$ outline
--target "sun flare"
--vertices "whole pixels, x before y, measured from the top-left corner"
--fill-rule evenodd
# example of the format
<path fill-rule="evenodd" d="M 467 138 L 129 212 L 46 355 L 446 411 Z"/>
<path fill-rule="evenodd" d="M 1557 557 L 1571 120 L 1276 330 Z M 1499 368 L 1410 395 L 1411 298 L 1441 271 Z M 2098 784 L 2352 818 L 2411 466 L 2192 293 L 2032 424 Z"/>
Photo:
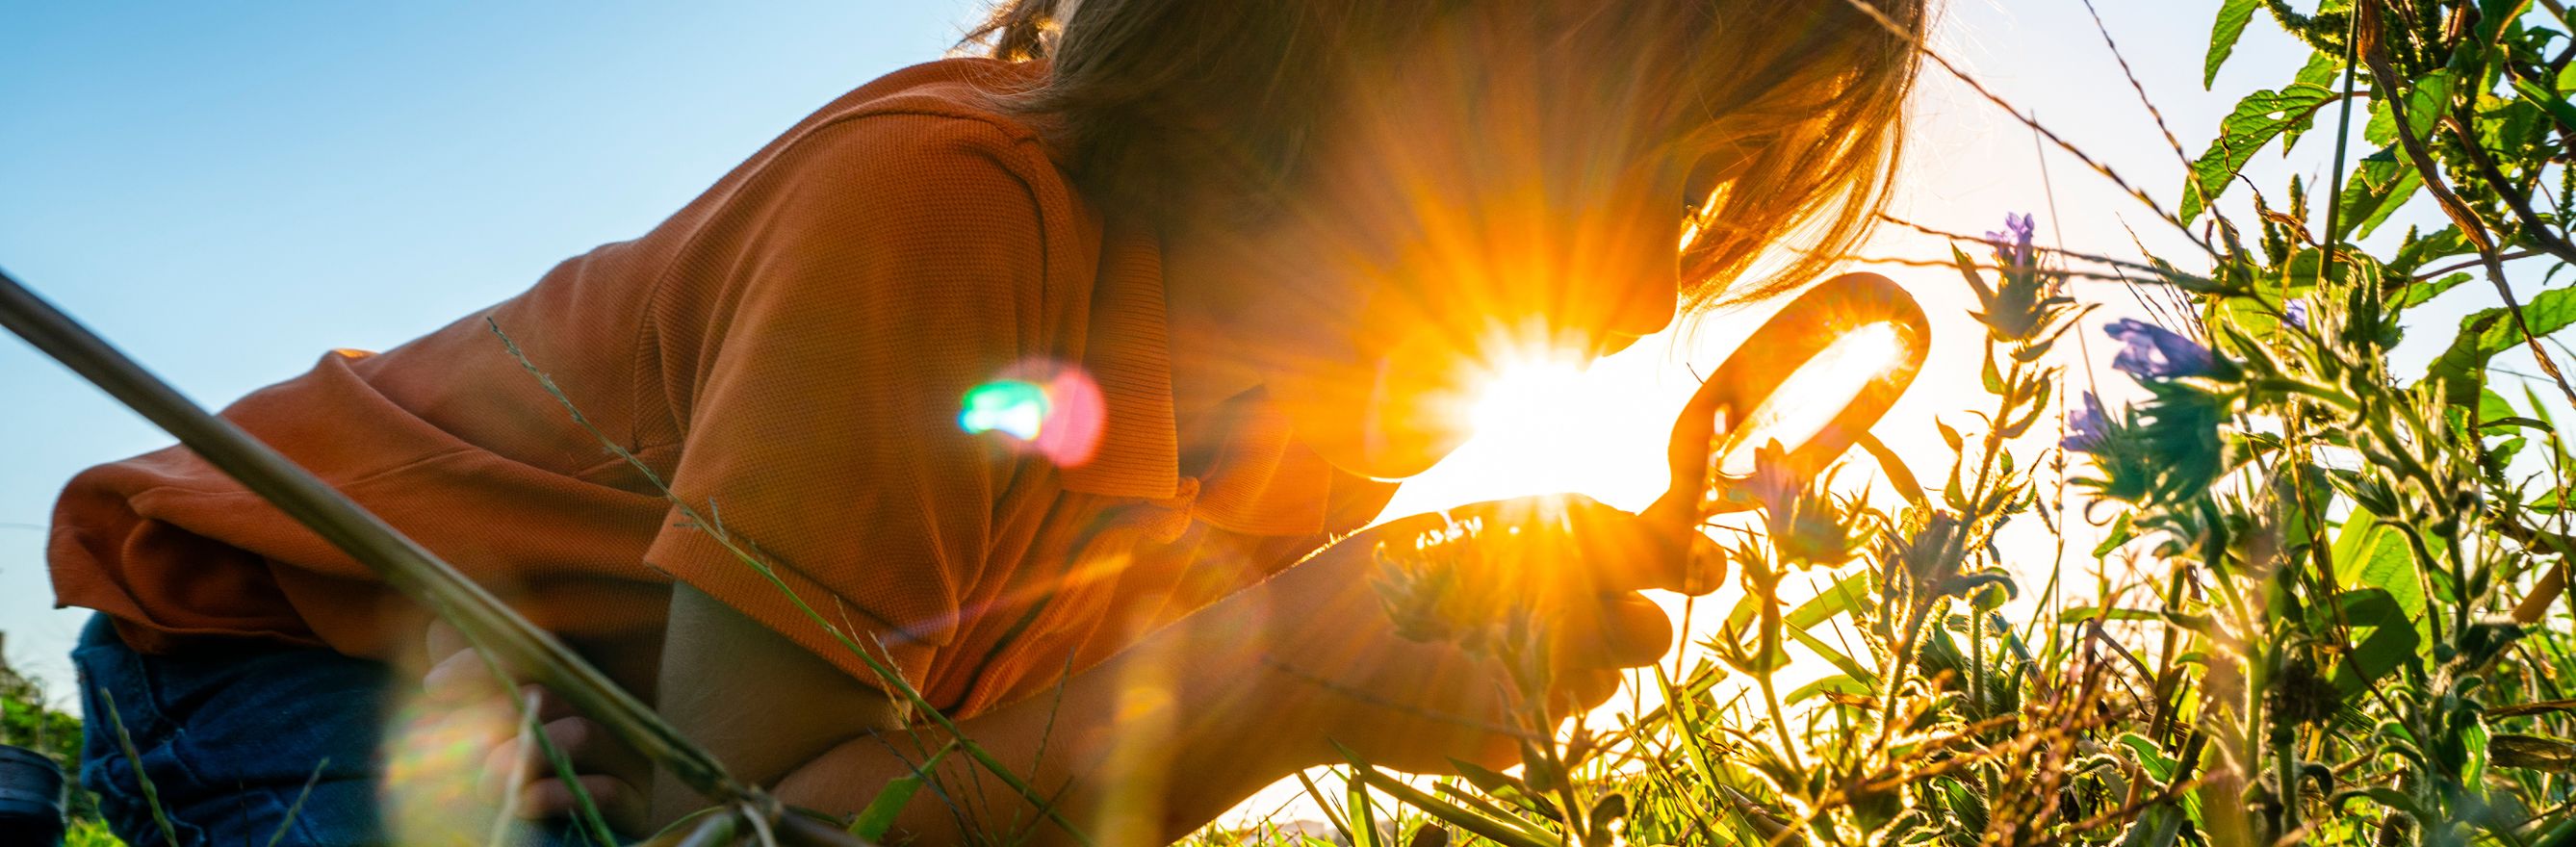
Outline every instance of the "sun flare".
<path fill-rule="evenodd" d="M 1483 387 L 1469 411 L 1469 422 L 1479 436 L 1495 436 L 1514 431 L 1559 429 L 1580 417 L 1573 413 L 1583 386 L 1584 370 L 1569 363 L 1553 361 L 1537 361 L 1501 368 Z"/>

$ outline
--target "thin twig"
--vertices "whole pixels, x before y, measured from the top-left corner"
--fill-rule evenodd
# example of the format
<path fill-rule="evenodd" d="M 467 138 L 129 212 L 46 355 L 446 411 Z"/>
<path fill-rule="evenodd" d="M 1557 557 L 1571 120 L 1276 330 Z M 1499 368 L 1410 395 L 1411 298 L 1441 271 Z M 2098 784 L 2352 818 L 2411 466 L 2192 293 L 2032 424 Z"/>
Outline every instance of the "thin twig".
<path fill-rule="evenodd" d="M 265 847 L 277 847 L 299 818 L 304 805 L 330 763 L 328 756 L 321 758 L 294 800 L 288 807 L 282 818 L 279 826 Z"/>
<path fill-rule="evenodd" d="M 1458 715 L 1433 712 L 1389 699 L 1372 692 L 1348 686 L 1298 667 L 1274 656 L 1264 654 L 1259 658 L 1263 665 L 1301 682 L 1373 705 L 1401 711 L 1419 718 L 1441 722 L 1489 734 L 1533 742 L 1546 742 L 1547 736 L 1518 728 Z"/>
<path fill-rule="evenodd" d="M 2172 273 L 2166 269 L 2147 264 L 2065 249 L 2061 246 L 2056 247 L 2033 245 L 2033 249 L 2065 258 L 2130 269 L 2161 275 Z M 1873 213 L 1877 219 L 1926 234 L 1960 241 L 1985 242 L 1984 237 L 1943 230 L 1881 212 Z"/>
<path fill-rule="evenodd" d="M 2416 281 L 2429 281 L 2454 272 L 2479 268 L 2485 263 L 2484 257 L 2463 261 L 2432 270 L 2420 272 L 2412 278 Z M 2512 261 L 2542 255 L 2538 250 L 2520 250 L 2502 253 L 2497 256 L 2498 261 Z"/>
<path fill-rule="evenodd" d="M 2107 48 L 2114 58 L 2128 82 L 2186 172 L 2192 171 L 2191 159 L 2140 82 L 2113 38 L 2092 0 L 2082 0 Z"/>
<path fill-rule="evenodd" d="M 499 806 L 495 811 L 486 842 L 490 847 L 506 847 L 513 822 L 518 818 L 518 808 L 522 793 L 534 776 L 534 759 L 527 754 L 534 747 L 541 728 L 538 692 L 530 691 L 521 697 L 518 710 L 521 714 L 515 748 L 516 755 L 510 765 Z"/>
<path fill-rule="evenodd" d="M 1946 72 L 2025 125 L 2040 133 L 2056 146 L 2065 151 L 2144 205 L 2205 253 L 2214 258 L 2222 257 L 2220 251 L 2196 234 L 2176 216 L 2109 166 L 2084 151 L 2027 115 L 2020 109 L 1986 87 L 1933 48 L 1918 35 L 1888 16 L 1868 0 L 1846 0 L 1846 2 L 1913 46 L 1917 52 L 1933 61 Z"/>
<path fill-rule="evenodd" d="M 1879 257 L 1855 255 L 1838 256 L 1836 260 L 1862 264 L 1876 264 L 1918 267 L 1956 269 L 1958 265 L 1954 259 L 1923 259 L 1900 257 Z M 2053 274 L 2062 274 L 2071 278 L 2108 282 L 2134 282 L 2134 278 L 2114 273 L 2105 273 L 2070 269 L 2049 271 Z M 2187 279 L 2199 279 L 2183 275 Z"/>
<path fill-rule="evenodd" d="M 169 847 L 181 847 L 173 824 L 169 819 L 159 798 L 156 784 L 145 771 L 140 753 L 121 717 L 121 713 L 116 706 L 113 695 L 103 687 L 97 689 L 121 752 L 135 776 L 150 816 Z"/>

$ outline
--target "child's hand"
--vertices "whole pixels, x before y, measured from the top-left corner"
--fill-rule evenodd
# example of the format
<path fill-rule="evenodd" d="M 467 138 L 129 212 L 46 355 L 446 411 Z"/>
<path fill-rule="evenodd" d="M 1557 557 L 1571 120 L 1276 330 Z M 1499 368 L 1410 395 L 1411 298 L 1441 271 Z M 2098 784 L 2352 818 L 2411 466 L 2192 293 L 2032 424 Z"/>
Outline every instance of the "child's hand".
<path fill-rule="evenodd" d="M 612 830 L 631 837 L 644 831 L 649 811 L 650 761 L 612 736 L 594 720 L 574 712 L 569 704 L 541 685 L 522 685 L 514 695 L 503 689 L 483 658 L 470 648 L 456 629 L 435 621 L 427 634 L 428 655 L 436 662 L 422 679 L 425 698 L 434 706 L 456 707 L 502 699 L 516 699 L 506 713 L 513 714 L 532 697 L 545 735 L 579 774 L 578 780 Z M 487 798 L 496 799 L 515 782 L 521 786 L 513 807 L 518 816 L 531 821 L 570 817 L 577 812 L 578 800 L 547 759 L 542 745 L 523 742 L 515 723 L 511 732 L 490 739 L 479 783 Z"/>
<path fill-rule="evenodd" d="M 1685 588 L 1688 554 L 1699 533 L 1653 521 L 1572 494 L 1494 502 L 1391 522 L 1349 538 L 1270 584 L 1272 680 L 1292 696 L 1278 698 L 1283 708 L 1309 713 L 1281 718 L 1323 727 L 1325 734 L 1379 763 L 1413 772 L 1448 770 L 1450 757 L 1497 767 L 1517 762 L 1519 738 L 1555 729 L 1517 726 L 1506 657 L 1517 648 L 1464 633 L 1478 621 L 1396 621 L 1404 605 L 1426 605 L 1421 598 L 1389 597 L 1378 585 L 1391 578 L 1374 553 L 1382 546 L 1402 556 L 1425 534 L 1457 522 L 1481 519 L 1480 535 L 1511 534 L 1511 554 L 1452 557 L 1457 585 L 1531 598 L 1534 629 L 1522 643 L 1539 647 L 1540 674 L 1554 716 L 1579 715 L 1616 692 L 1622 669 L 1647 665 L 1664 656 L 1674 638 L 1671 619 L 1639 590 Z M 1449 604 L 1450 611 L 1493 606 L 1470 599 Z M 1440 589 L 1455 600 L 1460 587 Z"/>

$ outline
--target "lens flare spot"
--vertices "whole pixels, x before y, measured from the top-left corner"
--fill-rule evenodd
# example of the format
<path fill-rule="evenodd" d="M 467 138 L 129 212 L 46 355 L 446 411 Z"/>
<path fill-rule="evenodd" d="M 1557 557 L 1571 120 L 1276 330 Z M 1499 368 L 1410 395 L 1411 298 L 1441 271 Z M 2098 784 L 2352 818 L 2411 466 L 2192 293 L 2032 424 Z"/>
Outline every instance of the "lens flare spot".
<path fill-rule="evenodd" d="M 969 434 L 995 433 L 1006 437 L 1021 448 L 1034 451 L 1062 468 L 1086 464 L 1096 450 L 1106 424 L 1105 399 L 1096 384 L 1078 369 L 1041 361 L 1015 367 L 1005 376 L 970 389 L 963 397 L 957 423 Z"/>
<path fill-rule="evenodd" d="M 1033 441 L 1040 436 L 1050 407 L 1044 389 L 1038 385 L 1017 380 L 1000 380 L 980 385 L 966 394 L 959 424 L 969 433 L 1000 432 L 1024 441 Z"/>
<path fill-rule="evenodd" d="M 396 844 L 481 844 L 491 837 L 491 822 L 502 812 L 496 799 L 480 790 L 487 756 L 519 732 L 518 713 L 507 699 L 495 697 L 459 703 L 430 702 L 424 697 L 405 702 L 390 718 L 384 738 L 383 812 Z"/>

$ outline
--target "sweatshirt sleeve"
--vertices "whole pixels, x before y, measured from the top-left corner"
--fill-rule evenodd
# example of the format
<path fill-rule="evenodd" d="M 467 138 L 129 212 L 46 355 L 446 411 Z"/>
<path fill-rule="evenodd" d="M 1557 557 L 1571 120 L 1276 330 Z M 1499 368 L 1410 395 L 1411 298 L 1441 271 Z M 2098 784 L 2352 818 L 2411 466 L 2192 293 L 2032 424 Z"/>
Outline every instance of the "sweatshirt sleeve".
<path fill-rule="evenodd" d="M 826 625 L 891 662 L 917 688 L 954 638 L 964 598 L 984 571 L 993 542 L 995 503 L 1025 463 L 1007 444 L 959 427 L 962 397 L 1029 355 L 1046 276 L 1046 230 L 1027 178 L 1034 142 L 973 119 L 893 113 L 824 126 L 789 145 L 715 215 L 674 282 L 704 290 L 676 292 L 657 320 L 674 327 L 660 336 L 685 436 L 670 486 L 703 523 L 674 509 L 646 560 L 874 686 L 883 683 Z"/>

